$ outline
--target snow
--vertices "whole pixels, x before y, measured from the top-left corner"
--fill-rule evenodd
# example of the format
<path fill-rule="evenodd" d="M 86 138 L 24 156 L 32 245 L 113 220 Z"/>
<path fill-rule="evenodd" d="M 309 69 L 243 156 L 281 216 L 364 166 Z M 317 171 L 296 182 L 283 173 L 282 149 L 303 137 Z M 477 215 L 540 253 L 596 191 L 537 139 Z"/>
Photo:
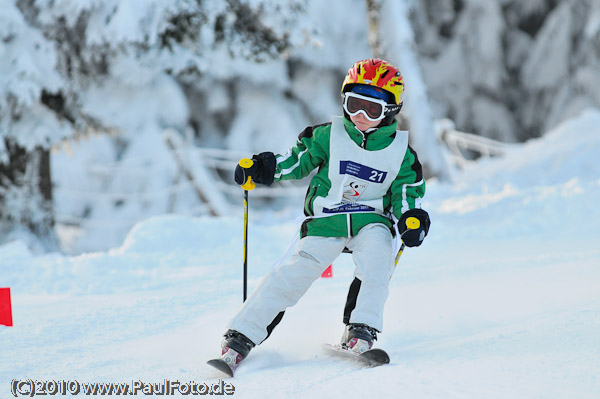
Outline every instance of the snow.
<path fill-rule="evenodd" d="M 598 398 L 600 391 L 600 248 L 600 211 L 597 205 L 600 198 L 600 110 L 588 110 L 537 139 L 514 147 L 505 157 L 480 161 L 467 167 L 453 184 L 430 181 L 424 206 L 432 216 L 431 232 L 421 247 L 406 249 L 391 281 L 390 297 L 386 306 L 385 327 L 376 345 L 389 351 L 392 364 L 370 370 L 327 356 L 321 344 L 337 342 L 342 332 L 341 314 L 353 271 L 351 256 L 342 254 L 333 264 L 334 278 L 318 280 L 296 307 L 290 308 L 271 338 L 254 350 L 229 383 L 234 385 L 236 398 L 384 398 L 395 396 L 410 398 Z M 213 384 L 224 377 L 204 363 L 218 354 L 222 332 L 242 301 L 242 204 L 237 215 L 217 218 L 164 215 L 138 222 L 121 245 L 110 250 L 71 256 L 55 253 L 34 255 L 21 240 L 0 246 L 1 287 L 11 287 L 14 327 L 0 327 L 2 362 L 0 369 L 0 397 L 9 397 L 12 379 L 73 380 L 84 382 L 162 383 L 165 379 Z M 272 217 L 262 218 L 269 210 L 251 208 L 249 222 L 249 286 L 251 290 L 283 252 L 297 230 L 293 218 L 282 224 Z"/>

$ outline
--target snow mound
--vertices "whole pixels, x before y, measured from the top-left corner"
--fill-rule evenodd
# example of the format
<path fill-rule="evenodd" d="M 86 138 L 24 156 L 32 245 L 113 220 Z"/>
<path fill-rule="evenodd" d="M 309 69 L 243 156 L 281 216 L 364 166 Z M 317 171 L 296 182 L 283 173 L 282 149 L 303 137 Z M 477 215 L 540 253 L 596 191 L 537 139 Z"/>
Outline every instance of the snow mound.
<path fill-rule="evenodd" d="M 522 187 L 548 185 L 564 183 L 572 179 L 578 179 L 592 181 L 600 179 L 600 163 L 596 160 L 600 152 L 600 109 L 588 109 L 576 117 L 562 123 L 540 138 L 529 141 L 523 145 L 514 148 L 503 157 L 499 159 L 491 159 L 478 163 L 467 170 L 461 178 L 462 181 L 504 185 L 508 182 Z"/>
<path fill-rule="evenodd" d="M 125 254 L 130 253 L 164 253 L 184 251 L 188 252 L 203 248 L 209 248 L 213 251 L 231 245 L 233 236 L 232 232 L 236 232 L 240 230 L 237 219 L 231 218 L 214 218 L 206 217 L 196 218 L 174 215 L 166 215 L 151 218 L 136 224 L 128 234 L 123 244 L 115 253 Z"/>
<path fill-rule="evenodd" d="M 454 185 L 442 184 L 435 182 L 429 185 L 423 207 L 432 213 L 432 228 L 429 239 L 443 240 L 449 237 L 473 240 L 486 239 L 527 238 L 544 239 L 572 236 L 584 241 L 595 236 L 600 226 L 600 209 L 597 205 L 600 198 L 600 163 L 596 160 L 600 150 L 600 110 L 588 110 L 577 117 L 565 122 L 542 137 L 513 148 L 503 157 L 482 160 L 468 166 L 461 174 Z"/>

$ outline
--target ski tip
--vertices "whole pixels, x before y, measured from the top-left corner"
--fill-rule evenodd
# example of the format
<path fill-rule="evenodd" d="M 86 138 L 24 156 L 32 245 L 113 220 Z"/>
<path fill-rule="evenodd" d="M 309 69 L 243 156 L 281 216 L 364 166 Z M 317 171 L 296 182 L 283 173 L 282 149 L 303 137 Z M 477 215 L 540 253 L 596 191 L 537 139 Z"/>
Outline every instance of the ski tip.
<path fill-rule="evenodd" d="M 329 352 L 335 355 L 348 359 L 357 361 L 368 367 L 374 367 L 382 365 L 389 364 L 390 360 L 389 356 L 385 350 L 378 348 L 371 349 L 359 354 L 350 350 L 342 348 L 340 345 L 325 344 L 324 347 Z"/>
<path fill-rule="evenodd" d="M 378 348 L 374 348 L 367 351 L 360 355 L 360 356 L 365 358 L 377 365 L 389 364 L 390 360 L 389 355 L 383 350 Z"/>
<path fill-rule="evenodd" d="M 230 377 L 233 377 L 234 375 L 233 371 L 228 364 L 221 359 L 212 359 L 207 361 L 207 364 L 221 371 Z"/>

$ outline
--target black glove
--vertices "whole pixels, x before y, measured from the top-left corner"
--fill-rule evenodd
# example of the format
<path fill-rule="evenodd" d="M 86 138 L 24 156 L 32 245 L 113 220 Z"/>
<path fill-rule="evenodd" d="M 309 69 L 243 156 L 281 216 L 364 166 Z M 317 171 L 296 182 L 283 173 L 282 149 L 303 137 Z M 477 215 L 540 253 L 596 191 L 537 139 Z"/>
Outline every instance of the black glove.
<path fill-rule="evenodd" d="M 407 247 L 411 247 L 420 246 L 423 240 L 428 233 L 430 225 L 430 219 L 428 214 L 424 209 L 415 208 L 404 212 L 398 222 L 398 229 L 401 235 L 402 240 Z M 415 229 L 412 229 L 407 226 L 407 220 L 412 217 L 413 217 L 419 220 L 419 227 Z"/>
<path fill-rule="evenodd" d="M 236 184 L 243 185 L 250 176 L 255 183 L 269 185 L 273 183 L 276 166 L 276 160 L 275 155 L 271 152 L 263 152 L 252 157 L 253 165 L 248 168 L 244 168 L 238 163 L 235 169 L 234 178 Z"/>

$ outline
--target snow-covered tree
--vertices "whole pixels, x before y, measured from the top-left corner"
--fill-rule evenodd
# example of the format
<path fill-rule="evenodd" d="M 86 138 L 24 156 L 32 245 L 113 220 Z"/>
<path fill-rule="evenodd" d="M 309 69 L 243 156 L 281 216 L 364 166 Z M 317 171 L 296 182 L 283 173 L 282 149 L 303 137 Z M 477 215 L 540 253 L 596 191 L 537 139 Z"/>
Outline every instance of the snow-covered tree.
<path fill-rule="evenodd" d="M 53 221 L 51 202 L 51 184 L 50 179 L 48 146 L 69 134 L 67 123 L 58 114 L 62 109 L 64 104 L 57 94 L 65 86 L 65 82 L 54 67 L 57 55 L 52 42 L 47 39 L 39 29 L 28 24 L 20 10 L 13 4 L 4 4 L 0 17 L 0 107 L 0 234 L 5 237 L 16 229 L 26 228 L 38 236 L 51 237 Z"/>
<path fill-rule="evenodd" d="M 445 180 L 450 180 L 453 173 L 450 165 L 447 161 L 440 147 L 434 125 L 434 120 L 421 68 L 418 59 L 412 26 L 409 19 L 410 3 L 404 0 L 367 0 L 370 32 L 370 41 L 374 56 L 389 60 L 401 70 L 405 81 L 405 85 L 403 114 L 409 122 L 411 134 L 411 143 L 419 154 L 426 172 L 428 176 L 435 176 Z"/>
<path fill-rule="evenodd" d="M 381 55 L 399 66 L 407 79 L 406 114 L 416 139 L 430 137 L 431 118 L 452 118 L 459 129 L 507 141 L 521 140 L 535 136 L 587 106 L 599 106 L 600 6 L 596 0 L 535 0 L 518 2 L 510 0 L 406 0 L 400 1 L 366 0 L 152 0 L 136 2 L 113 0 L 5 0 L 0 13 L 0 223 L 2 234 L 21 224 L 41 235 L 52 230 L 53 209 L 60 214 L 67 212 L 78 220 L 129 220 L 117 230 L 111 221 L 97 231 L 115 228 L 115 244 L 136 220 L 170 210 L 177 211 L 166 192 L 179 173 L 160 134 L 168 127 L 186 135 L 189 144 L 247 151 L 285 152 L 305 125 L 326 122 L 332 114 L 340 114 L 340 87 L 346 70 L 357 60 Z M 375 31 L 368 18 L 368 3 L 410 6 L 411 16 L 386 12 L 376 46 L 369 46 L 369 31 Z M 431 173 L 440 175 L 435 139 L 414 146 Z M 71 159 L 53 154 L 53 168 L 61 174 L 51 178 L 47 150 L 68 141 L 75 150 Z M 397 54 L 372 52 L 372 48 L 393 48 L 396 43 L 404 49 Z M 95 133 L 112 133 L 93 140 L 75 140 L 90 137 Z M 184 210 L 197 206 L 190 199 L 180 205 Z"/>
<path fill-rule="evenodd" d="M 521 1 L 499 0 L 426 0 L 415 3 L 413 18 L 419 50 L 427 84 L 437 118 L 444 116 L 454 120 L 460 129 L 505 141 L 516 141 L 538 136 L 558 123 L 591 106 L 600 107 L 599 91 L 600 77 L 600 2 L 593 0 L 541 0 Z"/>
<path fill-rule="evenodd" d="M 184 131 L 190 114 L 180 82 L 227 76 L 243 65 L 228 63 L 233 58 L 239 58 L 251 66 L 285 54 L 294 38 L 287 32 L 303 9 L 297 1 L 276 2 L 231 0 L 206 3 L 193 0 L 153 0 L 142 4 L 115 0 L 20 0 L 3 3 L 0 21 L 0 222 L 3 234 L 25 225 L 36 235 L 51 235 L 53 220 L 48 150 L 54 145 L 94 132 L 115 132 L 120 136 L 111 162 L 143 145 L 144 140 L 159 135 L 166 126 Z M 153 169 L 149 167 L 147 179 L 152 180 Z M 132 184 L 122 180 L 108 184 Z M 152 157 L 151 152 L 141 152 L 146 157 Z"/>
<path fill-rule="evenodd" d="M 527 129 L 540 132 L 547 131 L 562 121 L 574 116 L 586 107 L 600 107 L 600 2 L 593 0 L 568 0 L 557 3 L 555 8 L 549 13 L 536 35 L 520 71 L 520 82 L 527 93 L 520 115 Z"/>

